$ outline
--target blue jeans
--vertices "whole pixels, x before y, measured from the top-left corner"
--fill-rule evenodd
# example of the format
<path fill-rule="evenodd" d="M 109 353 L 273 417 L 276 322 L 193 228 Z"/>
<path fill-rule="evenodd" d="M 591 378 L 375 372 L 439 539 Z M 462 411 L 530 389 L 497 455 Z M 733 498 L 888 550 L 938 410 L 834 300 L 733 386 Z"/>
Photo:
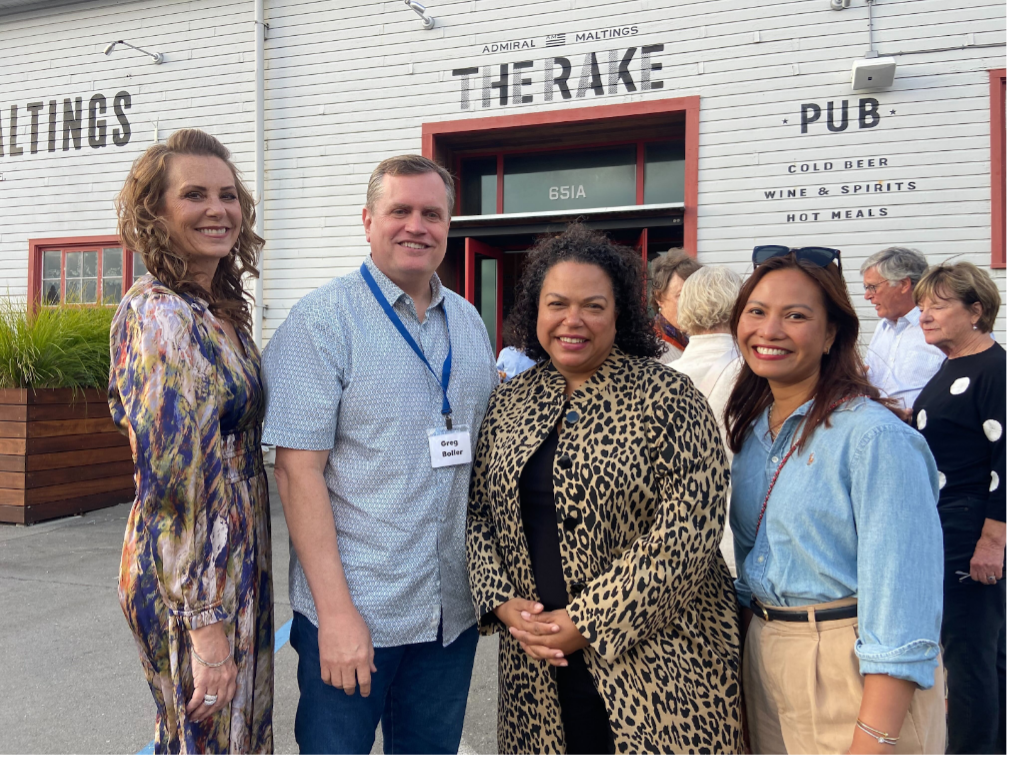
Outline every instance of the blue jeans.
<path fill-rule="evenodd" d="M 298 655 L 297 674 L 300 694 L 295 723 L 295 737 L 302 754 L 369 754 L 374 743 L 376 727 L 382 722 L 384 754 L 456 754 L 459 748 L 478 637 L 477 626 L 470 627 L 447 647 L 443 646 L 441 624 L 436 641 L 375 649 L 374 662 L 377 672 L 372 674 L 370 697 L 362 697 L 358 691 L 351 696 L 321 680 L 317 628 L 304 616 L 296 612 L 293 618 L 290 640 Z"/>

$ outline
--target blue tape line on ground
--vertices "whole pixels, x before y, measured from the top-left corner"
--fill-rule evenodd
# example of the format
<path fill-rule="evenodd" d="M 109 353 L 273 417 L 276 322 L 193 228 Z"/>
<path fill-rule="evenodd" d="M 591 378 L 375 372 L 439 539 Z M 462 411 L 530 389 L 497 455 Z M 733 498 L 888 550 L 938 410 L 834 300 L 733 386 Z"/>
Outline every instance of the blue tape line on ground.
<path fill-rule="evenodd" d="M 275 641 L 274 652 L 277 653 L 289 642 L 292 621 L 290 618 L 275 634 Z M 155 742 L 153 739 L 147 746 L 135 754 L 139 755 L 153 755 Z"/>

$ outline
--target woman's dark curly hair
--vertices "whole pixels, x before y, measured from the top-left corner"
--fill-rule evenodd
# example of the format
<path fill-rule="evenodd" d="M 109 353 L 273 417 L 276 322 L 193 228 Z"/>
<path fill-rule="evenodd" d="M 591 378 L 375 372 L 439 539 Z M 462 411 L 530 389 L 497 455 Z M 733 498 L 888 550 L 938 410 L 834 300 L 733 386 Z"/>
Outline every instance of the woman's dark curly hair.
<path fill-rule="evenodd" d="M 615 298 L 616 312 L 616 326 L 615 345 L 625 353 L 635 356 L 658 358 L 662 352 L 662 346 L 648 313 L 645 292 L 645 270 L 640 256 L 631 249 L 615 243 L 603 234 L 578 223 L 573 223 L 560 235 L 542 238 L 529 253 L 526 267 L 518 285 L 515 304 L 507 322 L 504 336 L 508 343 L 523 351 L 532 359 L 538 362 L 548 357 L 537 338 L 537 324 L 541 291 L 547 272 L 558 263 L 569 261 L 594 265 L 603 270 L 610 279 Z"/>

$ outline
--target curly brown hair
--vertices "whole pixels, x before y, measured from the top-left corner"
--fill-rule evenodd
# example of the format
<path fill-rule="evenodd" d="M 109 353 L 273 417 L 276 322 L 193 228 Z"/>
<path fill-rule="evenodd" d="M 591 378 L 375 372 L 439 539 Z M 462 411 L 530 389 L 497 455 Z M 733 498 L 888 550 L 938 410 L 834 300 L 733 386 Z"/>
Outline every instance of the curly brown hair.
<path fill-rule="evenodd" d="M 255 202 L 253 195 L 245 188 L 225 146 L 213 136 L 196 129 L 183 129 L 173 133 L 164 144 L 151 145 L 133 164 L 122 189 L 115 199 L 120 241 L 127 248 L 141 253 L 148 271 L 161 283 L 179 294 L 189 294 L 208 301 L 211 313 L 249 334 L 252 330 L 251 297 L 242 286 L 243 275 L 260 276 L 256 264 L 265 241 L 254 232 Z M 191 278 L 187 258 L 173 250 L 162 209 L 171 158 L 177 155 L 211 156 L 223 160 L 233 175 L 242 213 L 242 220 L 237 243 L 228 256 L 220 261 L 212 280 L 210 293 Z"/>
<path fill-rule="evenodd" d="M 641 257 L 629 248 L 615 243 L 603 234 L 578 223 L 573 223 L 560 235 L 543 238 L 530 250 L 526 267 L 517 288 L 515 304 L 507 322 L 504 338 L 537 362 L 549 357 L 537 339 L 537 323 L 541 291 L 546 274 L 554 265 L 566 261 L 595 265 L 604 271 L 610 279 L 615 298 L 616 314 L 616 328 L 615 345 L 627 354 L 644 357 L 658 358 L 662 352 L 661 342 L 654 329 L 647 308 L 644 286 L 645 272 Z"/>

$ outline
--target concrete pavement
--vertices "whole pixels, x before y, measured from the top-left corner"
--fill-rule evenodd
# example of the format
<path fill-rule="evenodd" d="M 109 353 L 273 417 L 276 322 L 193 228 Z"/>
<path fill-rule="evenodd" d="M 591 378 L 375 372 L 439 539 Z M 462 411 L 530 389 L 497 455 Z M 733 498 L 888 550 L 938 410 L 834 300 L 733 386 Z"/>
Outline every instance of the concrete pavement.
<path fill-rule="evenodd" d="M 118 604 L 117 587 L 120 553 L 129 504 L 31 527 L 0 526 L 0 754 L 26 753 L 136 754 L 153 739 L 154 705 L 138 660 L 138 651 Z M 496 686 L 496 638 L 481 638 L 475 663 L 461 753 L 495 754 Z M 297 754 L 293 731 L 297 698 L 296 655 L 286 644 L 275 657 L 274 750 L 280 754 Z M 272 477 L 270 473 L 276 629 L 292 618 L 287 596 L 288 535 Z M 381 754 L 381 735 L 373 752 Z"/>

